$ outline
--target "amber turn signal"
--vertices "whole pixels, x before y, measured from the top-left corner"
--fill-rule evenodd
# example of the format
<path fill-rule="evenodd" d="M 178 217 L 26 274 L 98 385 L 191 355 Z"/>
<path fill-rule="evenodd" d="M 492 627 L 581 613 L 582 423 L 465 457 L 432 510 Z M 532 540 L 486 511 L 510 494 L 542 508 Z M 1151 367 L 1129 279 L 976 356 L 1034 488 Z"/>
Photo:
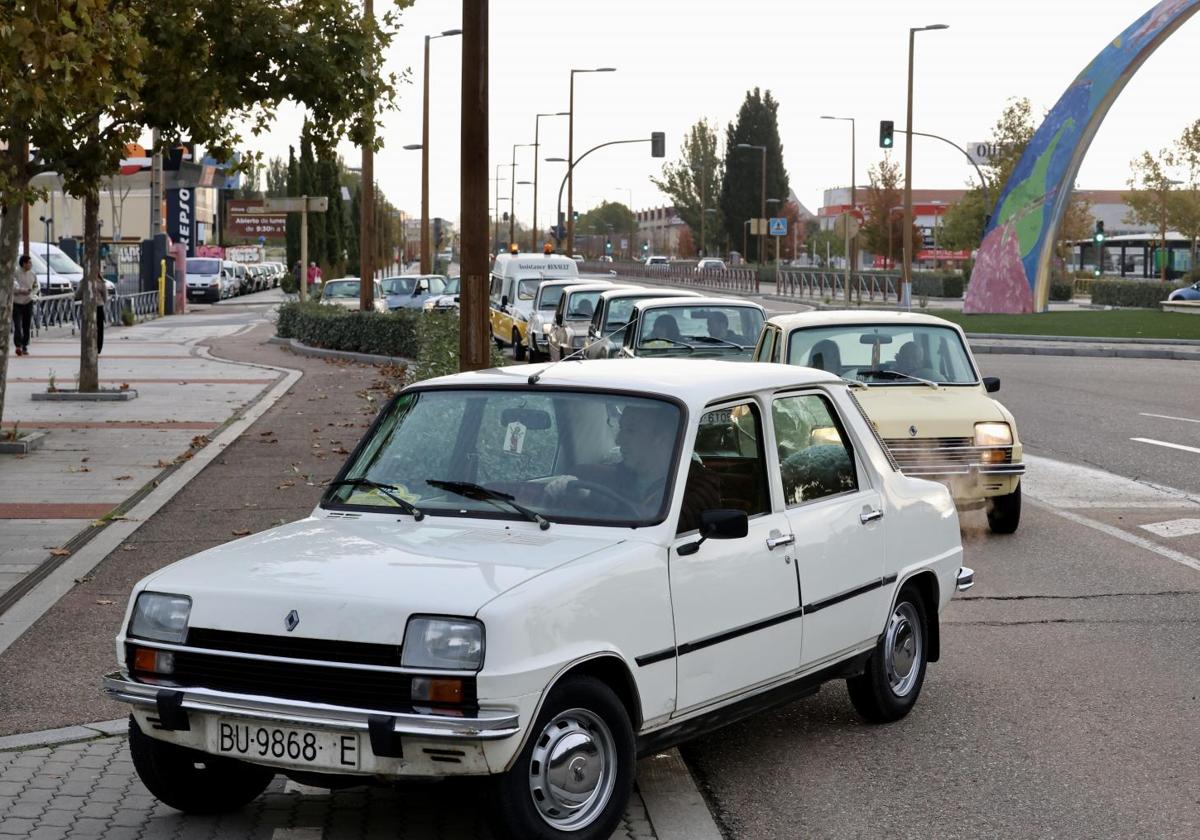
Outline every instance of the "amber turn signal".
<path fill-rule="evenodd" d="M 414 677 L 412 681 L 412 700 L 421 702 L 458 704 L 463 702 L 464 688 L 462 679 L 444 678 Z"/>

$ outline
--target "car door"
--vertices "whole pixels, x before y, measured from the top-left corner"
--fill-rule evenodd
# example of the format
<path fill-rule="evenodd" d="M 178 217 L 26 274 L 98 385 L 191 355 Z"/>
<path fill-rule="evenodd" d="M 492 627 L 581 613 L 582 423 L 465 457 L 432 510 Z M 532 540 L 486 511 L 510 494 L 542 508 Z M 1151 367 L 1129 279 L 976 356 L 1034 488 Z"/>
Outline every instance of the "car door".
<path fill-rule="evenodd" d="M 501 331 L 502 326 L 501 319 L 503 277 L 493 274 L 490 279 L 489 293 L 490 319 L 493 337 L 495 338 L 503 336 L 504 340 L 508 340 L 508 334 Z"/>
<path fill-rule="evenodd" d="M 676 714 L 681 714 L 780 678 L 800 667 L 802 628 L 798 582 L 788 539 L 789 520 L 773 501 L 761 412 L 755 400 L 746 399 L 708 408 L 700 418 L 677 526 L 677 537 L 668 558 L 678 660 Z M 700 513 L 712 509 L 739 509 L 749 515 L 748 536 L 738 539 L 707 539 L 694 554 L 680 556 L 678 547 L 695 542 Z"/>
<path fill-rule="evenodd" d="M 884 577 L 885 526 L 882 520 L 881 493 L 870 484 L 865 459 L 860 458 L 830 395 L 815 391 L 777 396 L 772 405 L 772 421 L 786 514 L 794 540 L 794 548 L 804 612 L 804 640 L 801 659 L 803 668 L 819 666 L 864 643 L 880 631 L 889 590 Z"/>

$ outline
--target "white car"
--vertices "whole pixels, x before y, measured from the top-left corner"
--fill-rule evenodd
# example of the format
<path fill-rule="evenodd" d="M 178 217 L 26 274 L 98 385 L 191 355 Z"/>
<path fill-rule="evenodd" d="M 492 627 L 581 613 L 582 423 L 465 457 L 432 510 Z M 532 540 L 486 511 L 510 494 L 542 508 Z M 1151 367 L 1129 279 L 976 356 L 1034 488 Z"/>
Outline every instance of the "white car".
<path fill-rule="evenodd" d="M 647 266 L 669 266 L 669 259 L 665 256 L 648 256 L 645 260 L 644 264 Z"/>
<path fill-rule="evenodd" d="M 727 269 L 725 262 L 721 259 L 715 258 L 705 258 L 698 261 L 695 270 L 696 274 L 706 271 L 718 270 L 723 271 Z"/>
<path fill-rule="evenodd" d="M 323 284 L 319 303 L 337 306 L 351 310 L 360 311 L 360 278 L 347 277 L 328 281 Z M 374 281 L 373 307 L 374 311 L 382 313 L 388 312 L 387 298 L 379 281 Z"/>
<path fill-rule="evenodd" d="M 606 281 L 596 281 L 567 286 L 562 290 L 551 321 L 544 329 L 545 343 L 550 360 L 555 361 L 583 350 L 588 338 L 588 332 L 600 294 L 615 288 L 632 288 L 613 285 Z"/>
<path fill-rule="evenodd" d="M 136 583 L 116 645 L 120 669 L 103 680 L 107 695 L 131 705 L 130 748 L 137 773 L 156 798 L 182 811 L 214 813 L 241 808 L 282 772 L 314 785 L 456 776 L 492 776 L 493 829 L 507 838 L 609 838 L 619 822 L 634 784 L 635 758 L 814 691 L 824 681 L 846 679 L 853 706 L 870 722 L 898 721 L 916 704 L 927 668 L 941 650 L 938 617 L 957 589 L 969 587 L 954 505 L 945 487 L 897 472 L 843 381 L 830 374 L 788 366 L 654 360 L 634 365 L 616 360 L 503 368 L 432 379 L 405 389 L 386 407 L 308 518 L 193 555 Z"/>
<path fill-rule="evenodd" d="M 530 362 L 544 361 L 550 358 L 550 335 L 553 330 L 557 309 L 562 297 L 564 289 L 584 282 L 577 278 L 544 281 L 538 286 L 528 318 L 528 347 Z M 609 282 L 601 280 L 588 280 L 588 284 L 603 284 Z"/>

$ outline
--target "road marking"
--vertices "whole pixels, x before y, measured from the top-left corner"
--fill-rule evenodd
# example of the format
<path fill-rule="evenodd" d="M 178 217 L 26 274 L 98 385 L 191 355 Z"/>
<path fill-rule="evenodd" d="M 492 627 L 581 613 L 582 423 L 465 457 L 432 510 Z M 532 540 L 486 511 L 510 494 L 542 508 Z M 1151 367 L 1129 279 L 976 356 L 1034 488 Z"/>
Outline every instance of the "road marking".
<path fill-rule="evenodd" d="M 1164 538 L 1170 539 L 1197 534 L 1200 534 L 1200 519 L 1190 518 L 1183 518 L 1156 523 L 1146 524 L 1139 526 L 1143 529 Z"/>
<path fill-rule="evenodd" d="M 1020 482 L 1025 495 L 1053 508 L 1087 508 L 1160 509 L 1183 508 L 1200 512 L 1200 498 L 1177 489 L 1122 477 L 1093 467 L 1027 454 L 1023 458 L 1029 470 Z"/>
<path fill-rule="evenodd" d="M 1162 420 L 1178 420 L 1184 423 L 1200 423 L 1200 420 L 1194 420 L 1190 417 L 1175 417 L 1169 414 L 1148 414 L 1144 411 L 1138 412 L 1138 417 L 1156 417 Z"/>
<path fill-rule="evenodd" d="M 1200 572 L 1200 560 L 1156 543 L 1152 541 L 1108 524 L 1100 522 L 1074 512 L 1036 503 L 1038 507 L 1043 507 L 1050 512 L 1076 523 L 1096 530 L 1171 560 L 1194 570 Z"/>
<path fill-rule="evenodd" d="M 1130 439 L 1132 441 L 1183 451 L 1200 454 L 1200 448 L 1177 444 L 1153 439 L 1135 437 Z"/>

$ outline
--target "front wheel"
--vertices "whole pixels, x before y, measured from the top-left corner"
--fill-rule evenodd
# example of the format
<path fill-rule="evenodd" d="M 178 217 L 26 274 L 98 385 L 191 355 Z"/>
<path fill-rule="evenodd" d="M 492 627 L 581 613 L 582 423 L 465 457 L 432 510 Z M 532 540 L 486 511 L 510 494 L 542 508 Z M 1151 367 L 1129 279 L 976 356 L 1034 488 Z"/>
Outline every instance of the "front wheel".
<path fill-rule="evenodd" d="M 869 658 L 864 673 L 846 680 L 851 702 L 862 717 L 870 723 L 888 723 L 904 718 L 915 704 L 922 687 L 927 665 L 929 629 L 924 601 L 914 587 L 906 586 L 899 594 L 883 634 Z"/>
<path fill-rule="evenodd" d="M 189 814 L 220 814 L 238 810 L 259 796 L 271 782 L 275 774 L 271 769 L 223 757 L 214 756 L 149 737 L 142 732 L 136 721 L 131 716 L 129 727 L 129 743 L 132 760 L 139 777 L 151 794 L 170 807 Z"/>
<path fill-rule="evenodd" d="M 513 354 L 514 360 L 519 361 L 525 360 L 526 354 L 526 348 L 522 342 L 518 331 L 515 327 L 512 332 L 512 338 Z"/>
<path fill-rule="evenodd" d="M 992 532 L 998 534 L 1011 534 L 1016 531 L 1019 525 L 1021 513 L 1021 489 L 1019 483 L 1017 487 L 1012 493 L 1006 495 L 993 497 L 989 500 L 987 512 L 988 523 Z"/>
<path fill-rule="evenodd" d="M 529 739 L 510 770 L 495 779 L 493 806 L 500 835 L 513 840 L 607 840 L 619 824 L 631 794 L 634 780 L 635 756 L 634 736 L 627 711 L 610 687 L 592 677 L 569 677 L 552 690 L 534 725 Z"/>

